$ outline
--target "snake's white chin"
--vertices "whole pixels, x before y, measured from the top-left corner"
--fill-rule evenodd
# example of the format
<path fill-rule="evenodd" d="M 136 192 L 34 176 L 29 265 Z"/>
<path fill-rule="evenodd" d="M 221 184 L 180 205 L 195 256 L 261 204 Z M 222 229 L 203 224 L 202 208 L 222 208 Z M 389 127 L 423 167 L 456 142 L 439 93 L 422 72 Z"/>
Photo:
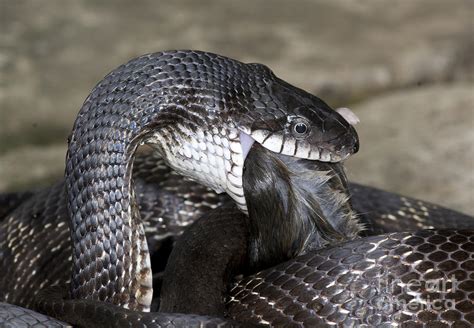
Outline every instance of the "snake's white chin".
<path fill-rule="evenodd" d="M 314 160 L 324 162 L 339 162 L 347 158 L 349 154 L 343 157 L 336 155 L 325 149 L 318 148 L 320 149 L 310 151 L 308 147 L 300 147 L 300 151 L 293 153 L 289 153 L 281 152 L 282 149 L 281 144 L 278 139 L 277 142 L 272 142 L 271 138 L 266 140 L 271 142 L 264 142 L 263 145 L 260 139 L 258 134 L 256 140 L 252 136 L 242 131 L 239 131 L 239 135 L 240 143 L 242 151 L 242 159 L 244 163 L 250 150 L 255 142 L 260 144 L 267 149 L 273 152 L 278 153 L 289 156 L 300 158 L 305 158 L 309 160 Z"/>

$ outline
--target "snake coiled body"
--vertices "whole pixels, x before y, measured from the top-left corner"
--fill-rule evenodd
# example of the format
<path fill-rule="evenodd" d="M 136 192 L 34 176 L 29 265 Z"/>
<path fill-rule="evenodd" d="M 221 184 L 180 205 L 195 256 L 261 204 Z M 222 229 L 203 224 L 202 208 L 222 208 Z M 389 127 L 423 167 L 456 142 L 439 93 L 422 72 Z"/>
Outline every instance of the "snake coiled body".
<path fill-rule="evenodd" d="M 118 313 L 112 324 L 134 320 L 156 326 L 164 318 L 121 309 L 105 303 L 98 305 L 97 300 L 110 302 L 132 310 L 149 310 L 152 298 L 152 265 L 149 251 L 159 250 L 165 241 L 149 233 L 157 227 L 172 235 L 180 232 L 182 227 L 210 209 L 236 204 L 242 212 L 229 212 L 229 218 L 237 217 L 241 227 L 247 211 L 254 220 L 258 202 L 248 201 L 253 195 L 244 192 L 244 163 L 253 143 L 257 142 L 269 158 L 275 155 L 336 163 L 358 150 L 358 141 L 356 132 L 342 117 L 317 98 L 275 77 L 267 67 L 257 64 L 245 64 L 216 55 L 189 51 L 176 51 L 139 57 L 115 70 L 96 86 L 80 111 L 69 141 L 65 182 L 32 197 L 7 216 L 0 226 L 2 259 L 8 271 L 0 287 L 1 299 L 29 307 L 39 288 L 69 281 L 68 267 L 72 262 L 71 296 L 81 301 L 63 301 L 64 294 L 49 302 L 44 299 L 38 303 L 39 308 L 61 318 L 66 313 L 77 314 L 79 309 L 91 309 L 90 313 Z M 468 276 L 472 270 L 471 231 L 419 232 L 416 243 L 404 233 L 361 239 L 352 254 L 341 245 L 326 248 L 316 262 L 311 246 L 324 246 L 327 238 L 355 237 L 356 225 L 345 226 L 343 218 L 351 218 L 343 197 L 332 197 L 338 206 L 332 210 L 332 203 L 320 198 L 320 204 L 300 204 L 314 206 L 319 221 L 308 220 L 310 231 L 299 230 L 312 238 L 277 240 L 281 247 L 276 253 L 286 258 L 306 251 L 308 255 L 259 274 L 235 286 L 228 302 L 230 316 L 255 323 L 288 324 L 390 324 L 399 314 L 395 310 L 384 316 L 367 306 L 380 298 L 397 296 L 366 285 L 376 276 L 389 280 L 401 273 L 394 268 L 415 247 L 431 242 L 432 236 L 467 239 L 463 245 L 467 258 L 454 250 L 444 250 L 448 257 L 457 256 L 463 273 Z M 136 188 L 132 185 L 133 159 L 136 148 L 143 143 L 151 145 L 164 163 L 178 173 L 201 183 L 204 187 L 184 181 L 184 190 L 166 184 L 167 176 L 156 180 L 158 188 L 146 182 L 154 179 L 149 170 L 135 180 Z M 263 238 L 246 237 L 259 251 L 249 255 L 253 263 L 271 263 L 273 247 L 268 247 L 268 226 L 257 221 L 252 230 Z M 425 214 L 430 204 L 410 205 L 411 200 L 375 192 L 376 197 L 383 200 L 379 209 L 362 201 L 358 206 L 366 208 L 361 213 L 382 211 L 391 205 L 384 197 L 404 204 L 415 212 L 418 205 Z M 462 324 L 473 319 L 464 301 L 470 289 L 468 282 L 462 286 L 462 297 L 450 319 Z M 442 269 L 445 258 L 429 248 L 430 263 Z M 437 208 L 438 215 L 463 222 L 464 216 Z M 352 286 L 347 279 L 359 282 L 361 295 L 352 294 L 344 298 Z M 282 158 L 276 160 L 278 170 L 297 165 Z M 422 216 L 411 213 L 417 228 L 425 228 Z M 368 216 L 368 224 L 378 228 L 377 213 Z M 390 222 L 396 210 L 406 213 L 398 206 L 384 214 Z M 347 191 L 344 178 L 336 171 L 342 191 Z M 360 272 L 361 278 L 343 276 L 350 270 Z M 419 320 L 420 310 L 401 321 Z M 357 187 L 363 198 L 374 191 Z M 164 221 L 173 229 L 165 229 L 161 221 L 152 219 L 173 217 Z M 51 251 L 46 255 L 38 253 L 38 244 Z M 411 273 L 419 269 L 412 263 L 404 266 Z M 307 183 L 283 180 L 291 187 Z M 316 279 L 323 271 L 334 279 Z M 295 263 L 301 263 L 304 270 L 291 271 Z M 231 197 L 218 196 L 205 186 L 219 193 L 224 191 Z M 45 270 L 45 266 L 58 261 L 53 270 Z M 73 243 L 71 259 L 69 251 L 69 234 Z M 318 295 L 325 302 L 311 303 Z M 275 271 L 282 277 L 274 285 Z M 164 167 L 156 162 L 153 171 Z M 305 187 L 320 189 L 324 184 Z M 289 237 L 282 229 L 281 237 Z"/>
<path fill-rule="evenodd" d="M 0 249 L 8 249 L 7 243 L 17 243 L 16 253 L 25 258 L 25 266 L 16 266 L 14 253 L 2 257 L 1 268 L 9 268 L 0 280 L 1 300 L 32 308 L 34 298 L 43 286 L 63 285 L 70 280 L 69 269 L 71 265 L 69 234 L 67 226 L 67 214 L 64 201 L 64 187 L 62 183 L 54 187 L 40 192 L 9 214 L 0 224 L 0 231 L 3 237 Z M 331 247 L 321 255 L 317 253 L 294 260 L 291 265 L 279 266 L 276 270 L 259 273 L 257 279 L 247 278 L 233 289 L 229 301 L 234 319 L 251 318 L 252 322 L 269 321 L 279 318 L 277 322 L 291 322 L 293 315 L 286 307 L 294 310 L 294 300 L 321 292 L 320 288 L 326 284 L 326 279 L 317 283 L 310 279 L 323 279 L 326 271 L 308 271 L 316 263 L 322 269 L 321 262 L 326 255 L 331 269 L 339 259 L 332 258 L 339 248 L 349 258 L 355 253 L 362 268 L 373 260 L 367 250 L 372 250 L 374 255 L 380 256 L 379 250 L 390 255 L 395 247 L 416 249 L 428 245 L 426 257 L 438 250 L 441 246 L 435 249 L 425 235 L 415 239 L 416 245 L 401 245 L 400 239 L 407 244 L 406 233 L 396 233 L 389 235 L 377 236 L 344 245 Z M 224 204 L 229 204 L 233 201 L 225 195 L 218 195 L 199 184 L 185 180 L 165 166 L 162 159 L 151 154 L 139 154 L 134 165 L 135 188 L 141 215 L 144 220 L 153 260 L 165 252 L 170 238 L 181 234 L 184 229 L 204 213 Z M 379 234 L 383 232 L 414 231 L 433 227 L 444 228 L 472 229 L 474 222 L 473 218 L 424 202 L 363 186 L 351 184 L 352 206 L 372 234 Z M 448 237 L 441 237 L 448 255 L 464 252 L 471 255 L 472 240 L 464 242 L 464 246 L 457 244 L 453 249 Z M 300 324 L 326 321 L 318 317 L 304 306 L 298 310 L 303 312 L 293 324 Z M 301 288 L 299 297 L 284 288 L 294 283 L 304 284 L 309 281 L 314 288 L 312 292 Z M 284 294 L 279 303 L 283 311 L 263 311 L 268 305 L 264 298 L 270 296 L 278 299 Z M 87 317 L 94 321 L 108 308 L 104 304 L 101 309 L 88 304 Z M 321 312 L 332 320 L 338 307 L 337 303 L 325 303 L 327 312 Z M 363 254 L 352 244 L 360 245 L 367 241 L 370 249 L 362 248 Z M 469 294 L 458 292 L 454 294 L 462 303 Z M 366 277 L 360 276 L 355 288 L 363 286 L 370 289 L 371 285 L 360 284 Z M 378 263 L 372 272 L 382 271 L 386 263 Z M 468 307 L 463 321 L 470 323 L 468 314 L 473 312 Z M 358 299 L 353 303 L 361 308 L 364 300 Z M 356 263 L 342 263 L 346 270 Z M 471 272 L 458 266 L 455 271 Z M 111 326 L 124 316 L 119 315 L 117 321 L 110 320 Z M 309 262 L 311 257 L 317 257 L 318 262 Z M 373 246 L 378 244 L 391 246 L 379 248 Z M 298 270 L 286 270 L 297 264 Z M 437 235 L 437 232 L 427 232 L 428 236 Z M 394 216 L 395 220 L 387 219 L 388 215 Z M 281 278 L 274 283 L 274 275 Z M 310 278 L 301 276 L 306 271 Z M 269 276 L 268 283 L 261 277 Z"/>

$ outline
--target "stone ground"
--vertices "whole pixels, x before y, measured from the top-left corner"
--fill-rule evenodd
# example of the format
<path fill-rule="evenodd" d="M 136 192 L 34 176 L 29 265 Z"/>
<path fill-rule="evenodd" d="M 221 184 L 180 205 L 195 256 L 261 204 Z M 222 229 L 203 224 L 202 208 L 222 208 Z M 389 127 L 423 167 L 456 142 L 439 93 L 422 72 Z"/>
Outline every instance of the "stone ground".
<path fill-rule="evenodd" d="M 334 106 L 351 106 L 360 117 L 361 150 L 348 164 L 349 177 L 353 180 L 442 204 L 474 215 L 474 167 L 473 28 L 474 2 L 470 0 L 401 0 L 396 2 L 389 0 L 355 1 L 346 0 L 296 1 L 275 0 L 271 1 L 116 1 L 112 2 L 51 0 L 42 2 L 0 0 L 0 191 L 17 190 L 45 185 L 62 176 L 67 136 L 77 112 L 91 88 L 109 71 L 134 56 L 165 49 L 190 48 L 216 52 L 248 62 L 260 62 L 268 65 L 282 78 L 319 96 Z"/>

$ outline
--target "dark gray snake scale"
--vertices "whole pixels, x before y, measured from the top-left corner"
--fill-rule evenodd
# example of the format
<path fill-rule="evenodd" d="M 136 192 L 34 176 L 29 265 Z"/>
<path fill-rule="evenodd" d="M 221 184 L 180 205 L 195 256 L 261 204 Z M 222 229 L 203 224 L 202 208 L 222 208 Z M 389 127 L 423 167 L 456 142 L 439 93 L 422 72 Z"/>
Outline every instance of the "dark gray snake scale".
<path fill-rule="evenodd" d="M 277 78 L 267 67 L 259 64 L 246 64 L 217 55 L 194 51 L 173 51 L 141 56 L 109 73 L 91 92 L 80 111 L 69 139 L 65 179 L 42 191 L 0 195 L 0 327 L 58 327 L 71 325 L 85 327 L 220 327 L 266 325 L 281 327 L 472 327 L 474 323 L 474 218 L 422 201 L 347 182 L 340 163 L 358 150 L 358 137 L 352 125 L 320 99 Z M 225 296 L 205 288 L 193 295 L 193 282 L 225 284 L 220 276 L 215 278 L 199 265 L 199 257 L 226 264 L 202 263 L 229 275 L 227 264 L 241 269 L 242 263 L 250 263 L 255 272 L 233 280 Z M 265 204 L 266 191 L 260 189 L 267 178 L 269 196 L 282 201 Z M 315 218 L 300 224 L 297 220 L 308 208 Z M 215 294 L 223 309 L 206 311 Z M 199 301 L 180 304 L 167 300 L 182 296 Z M 314 189 L 316 204 L 310 198 L 301 200 L 297 195 L 310 195 Z M 181 292 L 169 292 L 175 278 Z M 266 167 L 274 168 L 275 174 L 266 174 Z M 162 290 L 161 299 L 152 291 Z M 270 255 L 275 244 L 276 259 Z"/>

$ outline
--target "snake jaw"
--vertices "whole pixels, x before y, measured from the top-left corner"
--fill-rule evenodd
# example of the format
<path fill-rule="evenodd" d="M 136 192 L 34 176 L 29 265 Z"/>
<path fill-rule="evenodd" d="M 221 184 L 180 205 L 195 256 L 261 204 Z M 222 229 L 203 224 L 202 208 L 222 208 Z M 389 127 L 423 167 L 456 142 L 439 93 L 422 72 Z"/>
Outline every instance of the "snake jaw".
<path fill-rule="evenodd" d="M 280 132 L 273 133 L 267 130 L 256 130 L 249 133 L 240 131 L 240 136 L 243 153 L 245 159 L 253 143 L 256 142 L 260 144 L 265 148 L 275 153 L 305 159 L 331 163 L 335 163 L 343 161 L 353 154 L 353 151 L 344 146 L 338 151 L 332 149 L 327 145 L 317 146 L 305 141 L 298 140 L 290 135 Z"/>
<path fill-rule="evenodd" d="M 297 116 L 291 115 L 286 117 L 262 119 L 258 119 L 250 123 L 237 125 L 241 135 L 245 135 L 244 140 L 246 144 L 241 141 L 243 149 L 250 149 L 251 143 L 247 140 L 252 139 L 267 149 L 275 153 L 293 157 L 331 163 L 341 162 L 357 152 L 359 147 L 359 142 L 358 135 L 353 125 L 358 122 L 357 116 L 350 109 L 342 108 L 338 111 L 330 109 L 330 115 L 323 120 L 317 121 L 316 119 L 308 120 L 303 117 L 310 116 L 308 109 L 300 109 Z M 303 135 L 294 132 L 295 124 L 303 122 L 307 125 L 307 132 Z"/>

